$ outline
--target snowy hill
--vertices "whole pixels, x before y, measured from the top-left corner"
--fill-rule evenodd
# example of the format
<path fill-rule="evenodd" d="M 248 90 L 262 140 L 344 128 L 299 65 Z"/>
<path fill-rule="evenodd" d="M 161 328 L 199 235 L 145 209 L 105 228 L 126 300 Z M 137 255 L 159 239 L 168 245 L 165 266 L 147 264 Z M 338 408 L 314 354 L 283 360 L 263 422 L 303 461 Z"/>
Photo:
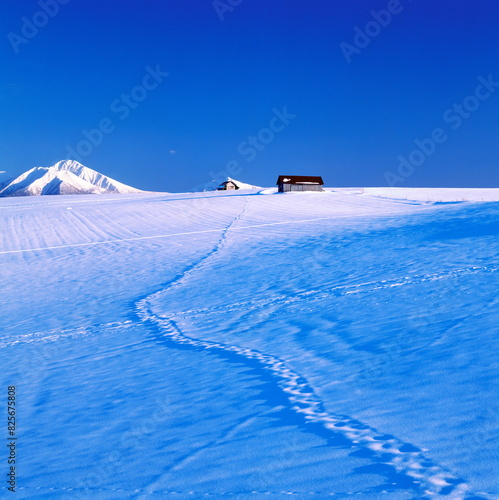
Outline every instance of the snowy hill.
<path fill-rule="evenodd" d="M 124 193 L 140 192 L 141 191 L 121 183 L 89 168 L 76 161 L 63 160 L 50 167 L 36 167 L 22 174 L 16 178 L 0 186 L 0 197 L 15 196 L 62 195 L 81 194 Z"/>
<path fill-rule="evenodd" d="M 201 192 L 199 191 L 210 192 L 219 190 L 223 190 L 227 184 L 233 184 L 237 190 L 243 189 L 248 190 L 262 189 L 261 186 L 252 185 L 232 178 L 228 176 L 224 177 L 222 182 L 220 182 L 220 179 L 211 181 L 210 183 L 205 184 L 192 188 L 191 192 Z M 227 190 L 234 189 L 231 188 Z"/>
<path fill-rule="evenodd" d="M 253 185 L 239 181 L 240 180 L 232 179 L 231 177 L 227 177 L 225 181 L 219 185 L 217 189 L 219 189 L 223 187 L 226 183 L 233 184 L 236 188 L 237 189 L 263 189 L 259 186 Z"/>
<path fill-rule="evenodd" d="M 498 190 L 451 192 L 364 190 L 360 188 L 311 193 L 273 194 L 276 189 L 199 193 L 0 198 L 0 263 L 4 303 L 0 317 L 0 386 L 17 386 L 19 395 L 19 498 L 48 499 L 228 499 L 491 500 L 499 498 L 497 478 L 499 361 L 497 355 L 499 264 L 499 202 L 432 203 L 427 200 L 499 199 Z M 0 495 L 8 498 L 5 480 Z"/>

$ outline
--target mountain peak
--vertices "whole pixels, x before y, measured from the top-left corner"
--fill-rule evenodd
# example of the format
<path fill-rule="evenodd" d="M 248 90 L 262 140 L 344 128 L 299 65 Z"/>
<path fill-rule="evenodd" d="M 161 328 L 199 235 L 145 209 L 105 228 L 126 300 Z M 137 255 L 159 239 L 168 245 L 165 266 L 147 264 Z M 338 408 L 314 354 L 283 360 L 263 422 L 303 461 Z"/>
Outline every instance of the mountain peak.
<path fill-rule="evenodd" d="M 72 160 L 66 159 L 67 160 L 63 160 L 59 161 L 49 168 L 52 168 L 56 170 L 67 170 L 71 171 L 76 170 L 83 168 L 87 168 L 76 160 Z"/>
<path fill-rule="evenodd" d="M 0 197 L 11 196 L 22 196 L 68 194 L 92 194 L 141 192 L 140 190 L 130 187 L 85 166 L 75 160 L 62 160 L 50 167 L 35 167 L 22 174 L 2 187 L 0 191 Z"/>

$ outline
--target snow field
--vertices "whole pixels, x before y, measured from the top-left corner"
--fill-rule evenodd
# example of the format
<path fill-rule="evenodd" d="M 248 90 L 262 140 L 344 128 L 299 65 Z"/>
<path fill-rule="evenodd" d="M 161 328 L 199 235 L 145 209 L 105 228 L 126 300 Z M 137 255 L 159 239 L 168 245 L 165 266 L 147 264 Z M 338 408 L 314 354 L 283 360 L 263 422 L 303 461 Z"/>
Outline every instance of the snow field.
<path fill-rule="evenodd" d="M 20 498 L 201 498 L 205 496 L 240 498 L 418 498 L 494 498 L 498 491 L 496 480 L 497 364 L 492 349 L 497 346 L 497 204 L 431 205 L 336 192 L 271 196 L 239 191 L 232 193 L 58 197 L 0 200 L 2 285 L 9 302 L 1 321 L 0 358 L 9 369 L 1 376 L 7 386 L 16 378 L 24 402 Z"/>

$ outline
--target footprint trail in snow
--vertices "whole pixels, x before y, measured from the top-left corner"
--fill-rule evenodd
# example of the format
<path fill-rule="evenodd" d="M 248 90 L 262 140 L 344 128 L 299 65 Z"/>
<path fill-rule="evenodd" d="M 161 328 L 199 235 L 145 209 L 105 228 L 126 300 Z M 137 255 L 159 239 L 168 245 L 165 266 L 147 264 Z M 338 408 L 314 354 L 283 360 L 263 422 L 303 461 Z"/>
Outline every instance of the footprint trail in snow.
<path fill-rule="evenodd" d="M 369 457 L 373 463 L 371 469 L 364 472 L 378 474 L 387 478 L 389 484 L 396 482 L 398 488 L 404 488 L 417 494 L 419 498 L 447 498 L 451 500 L 489 498 L 488 496 L 474 496 L 465 481 L 455 476 L 426 457 L 421 450 L 390 435 L 383 435 L 372 428 L 348 416 L 333 414 L 325 409 L 324 405 L 306 379 L 286 366 L 281 359 L 254 349 L 197 339 L 182 332 L 174 319 L 175 313 L 157 315 L 152 311 L 151 302 L 164 294 L 169 293 L 179 287 L 188 286 L 189 277 L 202 268 L 208 265 L 212 257 L 222 251 L 232 228 L 245 215 L 250 199 L 246 198 L 243 210 L 224 230 L 217 245 L 206 255 L 157 291 L 139 300 L 136 304 L 136 312 L 141 321 L 148 324 L 175 345 L 196 350 L 204 350 L 239 362 L 243 362 L 269 375 L 289 403 L 288 410 L 293 412 L 302 419 L 305 426 L 311 431 L 335 442 L 339 437 L 347 441 L 358 456 Z"/>

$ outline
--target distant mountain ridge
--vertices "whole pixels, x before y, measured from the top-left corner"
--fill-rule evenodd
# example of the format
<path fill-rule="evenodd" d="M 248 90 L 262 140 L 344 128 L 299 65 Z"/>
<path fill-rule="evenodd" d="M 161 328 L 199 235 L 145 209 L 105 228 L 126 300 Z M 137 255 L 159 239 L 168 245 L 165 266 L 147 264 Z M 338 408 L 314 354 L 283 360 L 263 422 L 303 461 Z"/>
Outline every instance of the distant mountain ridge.
<path fill-rule="evenodd" d="M 63 160 L 50 167 L 36 167 L 5 183 L 0 186 L 0 197 L 19 196 L 60 195 L 83 194 L 128 193 L 143 192 L 137 189 L 119 182 L 85 166 L 75 160 Z"/>

